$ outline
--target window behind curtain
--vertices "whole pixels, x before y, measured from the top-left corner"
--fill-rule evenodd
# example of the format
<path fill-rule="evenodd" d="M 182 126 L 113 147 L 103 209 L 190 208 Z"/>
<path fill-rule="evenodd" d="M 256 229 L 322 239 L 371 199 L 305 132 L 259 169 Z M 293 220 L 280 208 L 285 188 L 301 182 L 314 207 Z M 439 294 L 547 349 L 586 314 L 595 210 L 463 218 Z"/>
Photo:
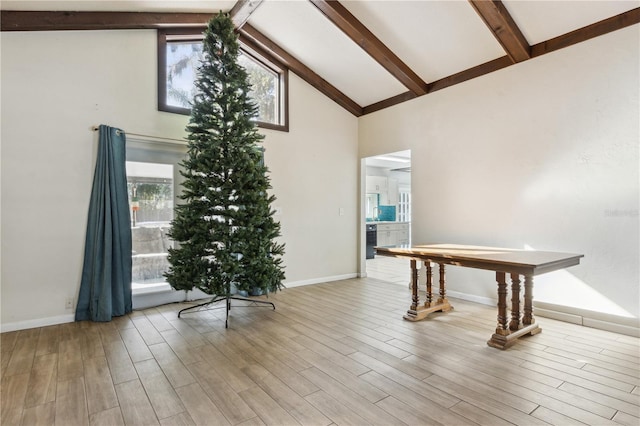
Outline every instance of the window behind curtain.
<path fill-rule="evenodd" d="M 154 304 L 168 303 L 182 300 L 186 297 L 184 292 L 173 292 L 163 275 L 169 266 L 167 258 L 167 250 L 173 243 L 167 235 L 174 212 L 175 205 L 179 202 L 180 185 L 183 179 L 180 173 L 180 164 L 186 156 L 187 145 L 138 139 L 130 136 L 127 141 L 127 185 L 132 223 L 132 288 L 134 299 L 134 307 L 140 307 L 141 297 L 154 292 Z M 149 301 L 144 301 L 144 306 L 148 306 Z"/>

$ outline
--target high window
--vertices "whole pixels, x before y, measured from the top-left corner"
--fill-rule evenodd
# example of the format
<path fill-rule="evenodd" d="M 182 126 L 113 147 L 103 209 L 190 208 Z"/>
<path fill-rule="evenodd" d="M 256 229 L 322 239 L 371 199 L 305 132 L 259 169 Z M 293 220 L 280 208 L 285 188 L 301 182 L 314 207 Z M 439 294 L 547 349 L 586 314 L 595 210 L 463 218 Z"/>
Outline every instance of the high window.
<path fill-rule="evenodd" d="M 158 30 L 158 110 L 182 114 L 190 114 L 190 103 L 193 97 L 195 88 L 194 83 L 199 65 L 203 55 L 202 36 L 202 30 L 174 29 Z M 241 46 L 241 52 L 238 61 L 247 70 L 252 88 L 250 95 L 258 106 L 258 115 L 256 121 L 259 127 L 288 131 L 287 94 L 287 73 L 285 68 L 274 63 L 245 46 Z"/>

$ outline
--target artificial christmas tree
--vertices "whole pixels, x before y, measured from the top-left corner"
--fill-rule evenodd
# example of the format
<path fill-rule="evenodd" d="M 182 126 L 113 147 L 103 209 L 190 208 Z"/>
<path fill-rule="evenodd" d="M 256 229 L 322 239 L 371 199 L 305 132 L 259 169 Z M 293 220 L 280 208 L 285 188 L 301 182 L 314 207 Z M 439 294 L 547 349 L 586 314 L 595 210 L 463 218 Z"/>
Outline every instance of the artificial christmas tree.
<path fill-rule="evenodd" d="M 250 86 L 246 72 L 237 62 L 239 46 L 232 21 L 227 14 L 220 13 L 211 20 L 204 34 L 203 59 L 196 81 L 196 94 L 193 100 L 188 131 L 188 154 L 183 163 L 183 192 L 180 197 L 184 202 L 176 207 L 176 215 L 169 235 L 179 245 L 169 251 L 170 269 L 165 275 L 170 285 L 176 290 L 191 290 L 195 287 L 215 297 L 204 306 L 225 299 L 228 318 L 232 288 L 243 291 L 258 289 L 267 294 L 281 288 L 284 275 L 281 257 L 285 247 L 274 240 L 280 235 L 280 224 L 273 219 L 274 212 L 270 207 L 276 197 L 268 194 L 270 184 L 260 144 L 263 136 L 258 134 L 255 122 L 257 108 L 249 96 Z"/>

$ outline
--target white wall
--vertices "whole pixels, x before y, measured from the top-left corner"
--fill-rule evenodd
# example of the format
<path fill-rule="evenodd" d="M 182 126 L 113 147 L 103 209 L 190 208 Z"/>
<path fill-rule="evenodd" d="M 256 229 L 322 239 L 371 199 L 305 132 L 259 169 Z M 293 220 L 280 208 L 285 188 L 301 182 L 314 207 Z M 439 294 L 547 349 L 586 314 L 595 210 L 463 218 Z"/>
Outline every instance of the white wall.
<path fill-rule="evenodd" d="M 412 149 L 413 241 L 462 243 L 580 253 L 585 255 L 581 265 L 568 269 L 567 273 L 549 274 L 536 279 L 535 296 L 538 301 L 562 305 L 570 312 L 570 307 L 635 317 L 635 325 L 640 312 L 639 273 L 639 105 L 639 26 L 630 27 L 508 68 L 361 118 L 359 122 L 360 158 L 407 149 Z M 493 273 L 449 267 L 448 286 L 453 291 L 482 300 L 496 299 Z"/>
<path fill-rule="evenodd" d="M 188 117 L 156 111 L 156 31 L 135 30 L 130 31 L 34 32 L 3 32 L 1 37 L 2 81 L 2 162 L 1 321 L 3 329 L 70 320 L 74 311 L 63 309 L 66 297 L 77 297 L 81 272 L 86 219 L 94 166 L 97 134 L 89 129 L 97 124 L 109 124 L 133 133 L 182 138 Z M 272 172 L 273 191 L 283 212 L 280 217 L 286 249 L 285 264 L 288 283 L 303 283 L 356 274 L 357 265 L 357 119 L 294 76 L 290 74 L 290 133 L 266 131 L 266 161 Z M 338 216 L 339 208 L 344 208 L 344 216 Z"/>
<path fill-rule="evenodd" d="M 325 277 L 353 275 L 357 272 L 357 242 L 359 218 L 358 194 L 357 119 L 290 72 L 291 89 L 296 95 L 290 97 L 290 132 L 286 133 L 266 130 L 265 159 L 271 170 L 272 185 L 277 199 L 273 206 L 281 207 L 282 214 L 276 217 L 281 222 L 286 250 L 287 279 L 284 285 L 295 285 L 312 282 L 322 282 Z"/>

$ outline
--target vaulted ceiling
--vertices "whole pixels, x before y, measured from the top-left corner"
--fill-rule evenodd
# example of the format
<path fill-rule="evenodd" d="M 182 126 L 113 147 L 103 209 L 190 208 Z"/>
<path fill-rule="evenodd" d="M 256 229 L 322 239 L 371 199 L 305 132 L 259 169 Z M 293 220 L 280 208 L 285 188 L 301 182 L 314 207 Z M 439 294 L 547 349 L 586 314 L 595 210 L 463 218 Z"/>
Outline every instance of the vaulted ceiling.
<path fill-rule="evenodd" d="M 22 0 L 1 2 L 3 31 L 153 28 L 204 24 L 212 14 L 221 11 L 231 11 L 242 41 L 251 44 L 284 65 L 356 116 L 366 114 L 507 67 L 640 22 L 640 0 L 569 0 L 565 1 L 487 0 L 365 0 L 353 1 L 301 0 L 296 1 L 266 0 L 172 1 L 159 0 L 137 1 L 38 1 Z"/>

